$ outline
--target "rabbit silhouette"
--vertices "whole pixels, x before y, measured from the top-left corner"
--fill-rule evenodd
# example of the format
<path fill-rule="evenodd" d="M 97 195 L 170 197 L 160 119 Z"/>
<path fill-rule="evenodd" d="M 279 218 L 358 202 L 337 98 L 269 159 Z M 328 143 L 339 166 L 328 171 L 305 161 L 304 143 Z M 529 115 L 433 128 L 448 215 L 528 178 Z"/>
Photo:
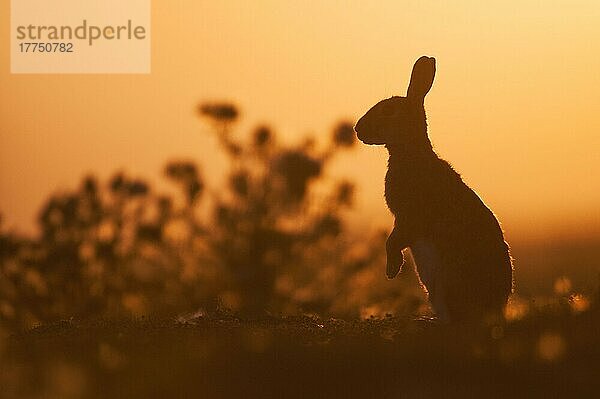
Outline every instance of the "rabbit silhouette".
<path fill-rule="evenodd" d="M 427 292 L 431 306 L 439 319 L 447 321 L 475 320 L 501 314 L 513 287 L 513 267 L 508 245 L 504 239 L 503 232 L 495 215 L 472 189 L 468 187 L 450 164 L 437 156 L 428 137 L 424 98 L 432 87 L 436 70 L 436 60 L 423 55 L 414 65 L 406 97 L 394 96 L 376 103 L 356 124 L 355 131 L 359 140 L 368 145 L 385 145 L 389 154 L 388 168 L 385 179 L 385 198 L 388 207 L 395 217 L 394 226 L 386 242 L 387 263 L 386 272 L 389 279 L 396 277 L 404 263 L 403 249 L 410 248 L 420 280 Z"/>

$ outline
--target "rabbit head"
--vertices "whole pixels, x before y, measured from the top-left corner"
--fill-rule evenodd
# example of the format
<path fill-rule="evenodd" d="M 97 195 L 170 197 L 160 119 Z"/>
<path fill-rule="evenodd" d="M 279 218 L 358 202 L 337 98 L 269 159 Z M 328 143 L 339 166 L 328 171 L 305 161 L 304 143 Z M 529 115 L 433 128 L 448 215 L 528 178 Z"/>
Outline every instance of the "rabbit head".
<path fill-rule="evenodd" d="M 397 145 L 414 141 L 420 139 L 422 134 L 426 139 L 426 126 L 424 106 L 424 98 L 432 86 L 435 74 L 435 58 L 424 56 L 416 61 L 412 71 L 411 78 L 406 97 L 395 96 L 381 101 L 371 108 L 364 116 L 360 118 L 355 127 L 358 139 L 368 145 Z"/>

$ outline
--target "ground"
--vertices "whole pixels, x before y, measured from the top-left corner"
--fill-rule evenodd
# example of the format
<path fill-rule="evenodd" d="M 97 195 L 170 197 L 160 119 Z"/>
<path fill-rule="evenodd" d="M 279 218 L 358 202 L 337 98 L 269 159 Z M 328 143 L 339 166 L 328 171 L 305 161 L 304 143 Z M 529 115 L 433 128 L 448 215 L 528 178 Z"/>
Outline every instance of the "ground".
<path fill-rule="evenodd" d="M 483 327 L 447 325 L 426 319 L 401 319 L 393 317 L 362 320 L 321 319 L 309 316 L 241 319 L 231 314 L 205 315 L 193 318 L 63 321 L 10 336 L 4 340 L 0 378 L 0 396 L 10 398 L 99 398 L 260 397 L 363 397 L 376 398 L 399 397 L 591 397 L 600 387 L 600 342 L 600 310 L 593 308 L 577 314 L 564 309 L 533 315 L 511 323 L 496 324 Z"/>

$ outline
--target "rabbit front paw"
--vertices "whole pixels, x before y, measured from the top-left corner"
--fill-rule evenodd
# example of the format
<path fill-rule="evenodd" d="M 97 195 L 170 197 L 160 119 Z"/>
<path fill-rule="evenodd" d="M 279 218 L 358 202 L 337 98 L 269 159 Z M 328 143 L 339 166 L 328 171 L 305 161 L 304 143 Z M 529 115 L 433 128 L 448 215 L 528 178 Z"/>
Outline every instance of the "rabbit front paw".
<path fill-rule="evenodd" d="M 403 231 L 399 229 L 395 226 L 388 238 L 386 242 L 386 274 L 389 279 L 393 279 L 400 271 L 404 263 L 404 257 L 402 251 L 406 246 L 406 241 L 403 234 Z"/>
<path fill-rule="evenodd" d="M 387 252 L 386 273 L 387 279 L 392 279 L 397 276 L 401 269 L 404 263 L 404 257 L 402 252 L 400 248 L 395 248 L 397 249 L 390 251 L 389 249 Z"/>

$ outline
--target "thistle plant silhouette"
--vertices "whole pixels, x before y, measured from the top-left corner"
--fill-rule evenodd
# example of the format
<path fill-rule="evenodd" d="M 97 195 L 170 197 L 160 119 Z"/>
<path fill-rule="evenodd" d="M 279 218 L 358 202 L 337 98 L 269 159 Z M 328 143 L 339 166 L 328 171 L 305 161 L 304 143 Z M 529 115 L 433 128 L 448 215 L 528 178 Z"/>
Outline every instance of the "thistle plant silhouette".
<path fill-rule="evenodd" d="M 354 186 L 350 181 L 331 178 L 326 171 L 339 154 L 352 148 L 355 141 L 352 124 L 341 121 L 332 131 L 328 141 L 320 147 L 310 138 L 298 145 L 283 144 L 269 126 L 258 126 L 246 136 L 234 134 L 240 111 L 232 104 L 201 104 L 197 110 L 200 118 L 209 125 L 228 164 L 224 181 L 206 179 L 199 164 L 189 160 L 173 160 L 164 167 L 164 175 L 178 189 L 179 195 L 169 195 L 159 192 L 145 181 L 118 171 L 105 183 L 93 176 L 84 177 L 78 189 L 52 194 L 43 207 L 38 217 L 39 233 L 38 237 L 25 237 L 0 229 L 0 320 L 12 330 L 61 319 L 153 315 L 174 315 L 201 310 L 207 312 L 230 309 L 244 315 L 259 316 L 271 313 L 313 312 L 321 315 L 356 316 L 374 312 L 413 313 L 421 303 L 418 288 L 410 289 L 410 283 L 387 285 L 380 272 L 385 236 L 378 233 L 366 238 L 365 232 L 352 230 L 345 221 L 347 211 L 353 206 Z"/>
<path fill-rule="evenodd" d="M 290 270 L 305 268 L 315 270 L 308 264 L 310 256 L 324 256 L 330 251 L 340 256 L 339 264 L 343 263 L 343 255 L 335 246 L 335 240 L 342 237 L 345 229 L 342 217 L 343 210 L 352 205 L 354 187 L 349 181 L 333 182 L 329 191 L 319 199 L 310 190 L 315 183 L 324 179 L 324 170 L 338 152 L 354 145 L 353 125 L 343 121 L 335 129 L 327 147 L 321 151 L 316 150 L 314 141 L 308 140 L 300 146 L 283 146 L 269 127 L 260 125 L 252 132 L 249 142 L 244 143 L 232 137 L 231 128 L 239 112 L 229 104 L 210 104 L 199 107 L 200 115 L 212 122 L 229 162 L 228 190 L 215 196 L 212 229 L 209 240 L 217 258 L 221 260 L 223 268 L 229 276 L 228 293 L 229 304 L 248 314 L 261 314 L 266 309 L 277 309 L 277 303 L 285 303 L 282 297 L 293 283 L 291 276 L 285 277 Z M 318 294 L 309 290 L 304 293 L 303 301 L 320 310 Z"/>

